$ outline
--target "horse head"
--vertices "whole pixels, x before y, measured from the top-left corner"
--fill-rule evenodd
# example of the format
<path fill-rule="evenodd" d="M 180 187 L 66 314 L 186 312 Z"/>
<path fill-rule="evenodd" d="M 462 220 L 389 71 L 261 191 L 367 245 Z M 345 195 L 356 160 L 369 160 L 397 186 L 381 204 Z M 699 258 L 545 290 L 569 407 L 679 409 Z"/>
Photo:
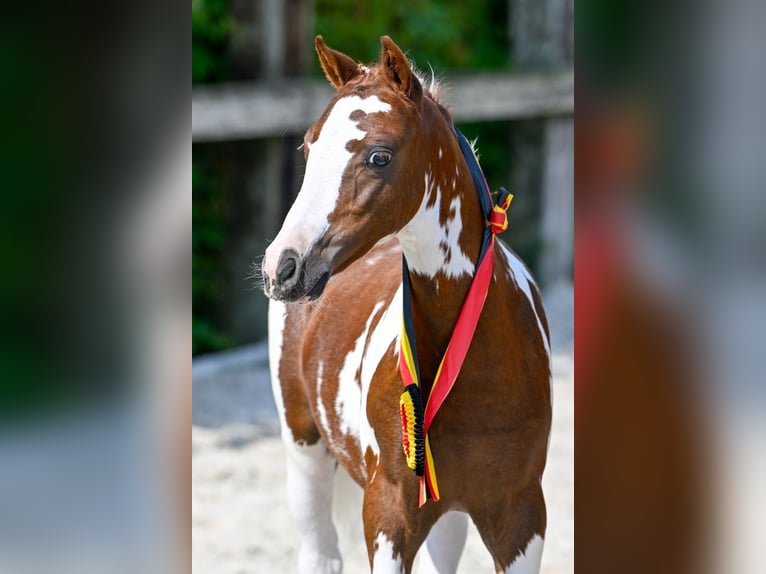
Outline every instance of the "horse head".
<path fill-rule="evenodd" d="M 381 38 L 381 56 L 378 65 L 368 67 L 327 46 L 320 35 L 315 43 L 320 63 L 328 79 L 337 91 L 321 117 L 305 134 L 303 148 L 306 160 L 306 170 L 301 189 L 278 234 L 266 251 L 263 263 L 264 292 L 271 298 L 284 301 L 313 300 L 319 297 L 331 276 L 343 270 L 366 253 L 377 243 L 399 232 L 415 216 L 424 194 L 423 179 L 424 159 L 421 109 L 425 100 L 422 86 L 400 48 L 387 35 Z"/>

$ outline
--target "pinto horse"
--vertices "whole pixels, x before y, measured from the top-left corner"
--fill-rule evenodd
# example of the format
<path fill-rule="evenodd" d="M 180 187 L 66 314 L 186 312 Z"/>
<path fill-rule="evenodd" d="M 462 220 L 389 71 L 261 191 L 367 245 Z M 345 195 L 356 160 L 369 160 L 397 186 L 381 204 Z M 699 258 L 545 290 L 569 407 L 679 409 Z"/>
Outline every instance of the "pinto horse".
<path fill-rule="evenodd" d="M 428 427 L 429 458 L 438 474 L 438 495 L 430 482 L 425 502 L 422 479 L 413 472 L 405 456 L 400 402 L 406 373 L 402 368 L 403 316 L 416 350 L 422 400 L 428 399 L 474 277 L 488 219 L 477 198 L 477 186 L 450 114 L 439 101 L 437 84 L 426 85 L 391 38 L 383 36 L 380 63 L 368 67 L 331 48 L 318 35 L 315 46 L 325 74 L 337 92 L 319 120 L 305 134 L 303 149 L 307 162 L 302 188 L 262 263 L 265 294 L 270 297 L 269 342 L 273 386 L 287 457 L 289 507 L 301 535 L 298 570 L 302 573 L 337 573 L 343 568 L 331 512 L 334 475 L 338 462 L 363 489 L 363 524 L 371 571 L 409 574 L 421 545 L 421 571 L 454 572 L 465 542 L 468 515 L 473 520 L 499 572 L 538 573 L 546 524 L 546 509 L 541 486 L 551 422 L 550 338 L 539 291 L 522 261 L 499 240 L 490 243 L 494 264 L 472 338 L 454 384 Z"/>

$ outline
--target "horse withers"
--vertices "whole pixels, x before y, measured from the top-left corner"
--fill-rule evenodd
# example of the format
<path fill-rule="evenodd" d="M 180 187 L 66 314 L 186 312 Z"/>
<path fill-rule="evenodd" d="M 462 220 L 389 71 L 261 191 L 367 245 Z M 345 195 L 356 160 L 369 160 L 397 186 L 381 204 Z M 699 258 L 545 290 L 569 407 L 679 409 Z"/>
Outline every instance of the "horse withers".
<path fill-rule="evenodd" d="M 320 118 L 305 134 L 306 174 L 300 192 L 263 261 L 264 291 L 270 297 L 269 342 L 273 387 L 287 453 L 287 484 L 290 510 L 300 533 L 299 569 L 300 573 L 339 573 L 343 565 L 331 516 L 334 473 L 340 463 L 363 489 L 363 524 L 372 572 L 410 573 L 416 553 L 421 549 L 421 571 L 454 572 L 465 542 L 467 517 L 471 516 L 499 572 L 528 573 L 539 572 L 547 514 L 541 486 L 551 422 L 551 381 L 549 333 L 539 291 L 522 261 L 499 240 L 487 244 L 488 214 L 481 204 L 472 156 L 439 99 L 437 83 L 426 84 L 393 41 L 383 36 L 380 63 L 367 67 L 328 47 L 319 35 L 315 45 L 323 71 L 337 92 Z M 464 313 L 473 317 L 466 350 L 455 367 L 455 331 Z M 400 402 L 411 373 L 425 409 L 425 434 L 422 404 Z M 479 296 L 469 292 L 479 278 L 479 258 L 494 260 Z M 455 372 L 449 390 L 434 392 L 445 369 Z M 420 448 L 419 477 L 406 453 Z M 441 394 L 437 413 L 431 408 L 432 394 Z"/>

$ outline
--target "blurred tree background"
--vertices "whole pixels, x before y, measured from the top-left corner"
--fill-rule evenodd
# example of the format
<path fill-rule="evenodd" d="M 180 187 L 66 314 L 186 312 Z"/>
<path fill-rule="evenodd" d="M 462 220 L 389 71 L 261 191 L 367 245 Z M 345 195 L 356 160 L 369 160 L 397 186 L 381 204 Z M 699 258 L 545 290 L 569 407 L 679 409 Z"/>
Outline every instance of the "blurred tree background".
<path fill-rule="evenodd" d="M 414 0 L 410 2 L 357 2 L 350 0 L 192 0 L 193 85 L 250 80 L 273 80 L 279 77 L 308 75 L 324 77 L 313 53 L 313 35 L 322 33 L 329 45 L 363 62 L 376 62 L 380 49 L 379 36 L 389 34 L 423 70 L 433 70 L 449 84 L 450 75 L 479 71 L 511 70 L 524 65 L 523 59 L 514 59 L 511 18 L 512 3 L 507 0 L 462 0 L 456 1 Z M 279 141 L 249 140 L 193 144 L 193 354 L 211 352 L 265 337 L 266 300 L 252 275 L 253 266 L 276 231 L 300 185 L 304 158 L 295 148 L 301 141 L 286 134 Z M 504 184 L 517 196 L 510 214 L 511 225 L 505 239 L 535 271 L 540 249 L 540 177 L 541 119 L 512 122 L 486 122 L 458 125 L 469 139 L 477 138 L 482 165 L 492 190 Z M 264 45 L 268 46 L 270 23 L 274 9 L 282 9 L 288 38 L 300 36 L 288 46 L 281 61 L 263 54 Z M 263 173 L 252 166 L 270 164 L 273 176 L 264 180 Z M 522 0 L 518 4 L 533 5 L 532 0 Z M 514 167 L 517 155 L 521 170 Z"/>

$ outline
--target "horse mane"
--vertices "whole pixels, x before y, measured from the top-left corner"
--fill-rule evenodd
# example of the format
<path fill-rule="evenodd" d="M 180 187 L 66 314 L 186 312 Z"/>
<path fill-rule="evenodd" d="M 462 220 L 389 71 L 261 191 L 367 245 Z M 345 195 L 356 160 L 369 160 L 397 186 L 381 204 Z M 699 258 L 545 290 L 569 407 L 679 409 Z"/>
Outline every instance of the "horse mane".
<path fill-rule="evenodd" d="M 410 66 L 414 74 L 421 84 L 424 90 L 425 95 L 433 101 L 448 123 L 453 124 L 454 120 L 451 108 L 448 108 L 442 101 L 442 97 L 449 89 L 449 87 L 442 78 L 437 77 L 432 67 L 429 64 L 430 75 L 426 75 L 423 71 L 417 68 L 414 62 L 410 59 Z M 479 159 L 480 155 L 477 146 L 478 138 L 471 140 L 467 140 L 475 156 Z"/>
<path fill-rule="evenodd" d="M 433 68 L 429 64 L 430 75 L 428 75 L 418 68 L 412 60 L 410 60 L 410 66 L 414 75 L 419 80 L 426 96 L 430 98 L 437 106 L 439 110 L 450 124 L 453 123 L 452 111 L 443 103 L 442 98 L 444 94 L 448 91 L 448 87 L 442 79 L 437 77 Z"/>
<path fill-rule="evenodd" d="M 446 121 L 450 124 L 454 123 L 452 111 L 442 100 L 444 95 L 448 90 L 447 84 L 440 78 L 436 74 L 433 68 L 429 65 L 430 73 L 426 73 L 419 69 L 412 60 L 409 61 L 412 72 L 422 86 L 424 95 L 433 102 Z M 356 80 L 359 89 L 366 85 L 373 84 L 379 77 L 382 72 L 379 64 L 375 64 L 365 65 L 360 63 L 359 68 L 362 72 L 361 77 Z"/>
<path fill-rule="evenodd" d="M 418 68 L 413 60 L 409 62 L 413 73 L 419 81 L 424 89 L 435 103 L 441 104 L 442 92 L 446 91 L 446 87 L 444 84 L 442 79 L 437 77 L 433 68 L 429 65 L 430 74 L 427 74 Z"/>

